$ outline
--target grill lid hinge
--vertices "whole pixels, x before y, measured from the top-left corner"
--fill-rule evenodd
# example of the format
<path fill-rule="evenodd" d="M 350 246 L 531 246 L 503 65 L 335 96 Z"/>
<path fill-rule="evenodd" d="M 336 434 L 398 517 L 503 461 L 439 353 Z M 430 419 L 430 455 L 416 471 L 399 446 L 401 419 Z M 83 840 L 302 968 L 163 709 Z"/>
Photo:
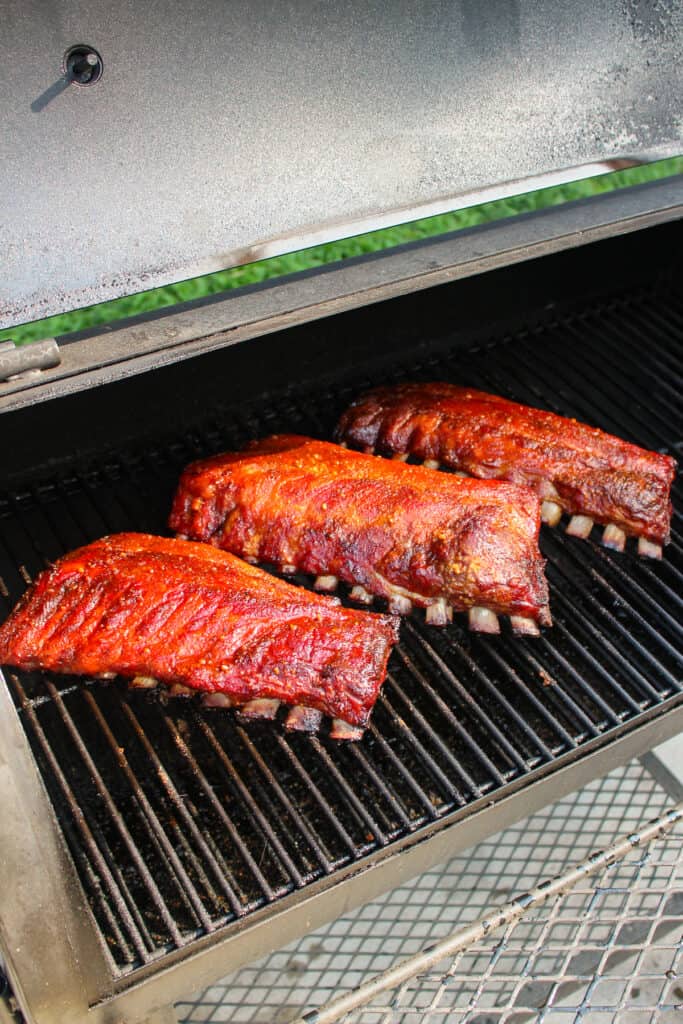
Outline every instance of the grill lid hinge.
<path fill-rule="evenodd" d="M 38 377 L 42 371 L 60 365 L 61 357 L 58 344 L 53 337 L 29 344 L 19 346 L 11 340 L 0 342 L 0 382 L 8 382 L 33 376 Z"/>

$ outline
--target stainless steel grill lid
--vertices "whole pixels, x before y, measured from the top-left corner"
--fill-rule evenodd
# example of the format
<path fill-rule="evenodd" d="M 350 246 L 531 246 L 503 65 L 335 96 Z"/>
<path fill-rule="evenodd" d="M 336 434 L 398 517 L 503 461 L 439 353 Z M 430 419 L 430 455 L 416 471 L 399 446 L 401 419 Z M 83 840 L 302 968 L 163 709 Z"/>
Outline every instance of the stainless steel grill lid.
<path fill-rule="evenodd" d="M 647 160 L 681 151 L 683 8 L 673 0 L 647 6 L 635 0 L 575 0 L 562 4 L 524 0 L 318 4 L 303 2 L 286 7 L 261 0 L 212 1 L 189 6 L 176 0 L 138 4 L 97 0 L 60 4 L 39 0 L 5 0 L 0 41 L 0 93 L 3 103 L 0 185 L 2 273 L 0 287 L 0 326 L 7 326 L 363 230 L 466 204 L 483 195 L 525 190 L 509 183 L 564 169 L 617 160 Z"/>

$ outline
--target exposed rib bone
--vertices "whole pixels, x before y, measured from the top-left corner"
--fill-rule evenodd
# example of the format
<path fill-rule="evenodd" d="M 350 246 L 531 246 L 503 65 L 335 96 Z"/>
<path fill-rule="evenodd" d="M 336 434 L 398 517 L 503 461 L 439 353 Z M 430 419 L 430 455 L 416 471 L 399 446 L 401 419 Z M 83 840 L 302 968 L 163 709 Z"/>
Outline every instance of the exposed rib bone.
<path fill-rule="evenodd" d="M 555 502 L 548 500 L 543 500 L 541 506 L 541 517 L 542 521 L 553 527 L 557 526 L 562 516 L 562 507 Z"/>
<path fill-rule="evenodd" d="M 428 459 L 423 462 L 424 467 L 429 469 L 438 470 L 440 465 L 439 460 Z"/>
<path fill-rule="evenodd" d="M 180 683 L 174 683 L 168 689 L 168 695 L 171 697 L 178 697 L 187 698 L 195 695 L 197 691 Z"/>
<path fill-rule="evenodd" d="M 283 564 L 281 567 L 281 572 L 286 575 L 292 575 L 296 573 L 297 569 L 295 565 L 289 564 Z"/>
<path fill-rule="evenodd" d="M 452 621 L 453 609 L 444 598 L 439 598 L 426 608 L 425 618 L 428 624 L 438 626 L 444 626 Z"/>
<path fill-rule="evenodd" d="M 400 594 L 394 594 L 390 596 L 388 604 L 388 609 L 392 614 L 401 615 L 408 615 L 412 610 L 412 601 L 408 598 Z"/>
<path fill-rule="evenodd" d="M 361 450 L 366 454 L 374 454 L 374 447 L 371 445 L 364 445 Z"/>
<path fill-rule="evenodd" d="M 409 457 L 409 453 L 401 453 L 397 452 L 392 454 L 391 459 L 393 461 L 405 462 Z"/>
<path fill-rule="evenodd" d="M 479 606 L 475 606 L 469 609 L 468 616 L 468 622 L 470 630 L 483 633 L 496 634 L 500 633 L 500 626 L 497 615 L 490 610 Z"/>
<path fill-rule="evenodd" d="M 643 537 L 638 538 L 638 553 L 640 556 L 658 559 L 662 559 L 663 550 L 661 545 L 654 543 Z"/>
<path fill-rule="evenodd" d="M 316 578 L 314 584 L 314 588 L 316 591 L 327 592 L 333 592 L 336 588 L 339 582 L 338 577 L 331 575 L 321 575 Z"/>
<path fill-rule="evenodd" d="M 244 703 L 239 709 L 240 716 L 245 718 L 252 719 L 260 718 L 265 719 L 273 719 L 276 715 L 281 702 L 277 699 L 257 698 Z"/>
<path fill-rule="evenodd" d="M 468 473 L 462 470 L 453 470 L 453 475 L 461 478 L 465 478 L 470 477 Z"/>
<path fill-rule="evenodd" d="M 289 712 L 284 723 L 286 729 L 295 731 L 312 732 L 317 732 L 320 726 L 323 716 L 319 710 L 312 708 L 300 706 L 295 706 Z"/>
<path fill-rule="evenodd" d="M 135 689 L 152 689 L 157 687 L 160 685 L 158 680 L 153 677 L 139 675 L 134 677 L 129 684 L 130 688 Z"/>
<path fill-rule="evenodd" d="M 604 529 L 601 543 L 605 546 L 618 551 L 623 552 L 625 547 L 626 539 L 626 535 L 624 531 L 615 524 L 608 524 Z"/>
<path fill-rule="evenodd" d="M 97 678 L 103 680 L 111 680 L 117 677 L 115 672 L 102 672 L 97 675 Z"/>
<path fill-rule="evenodd" d="M 234 703 L 231 697 L 227 694 L 220 692 L 216 692 L 212 693 L 206 693 L 202 695 L 202 705 L 206 707 L 215 708 L 228 708 L 232 707 Z"/>
<path fill-rule="evenodd" d="M 356 741 L 361 739 L 363 735 L 364 729 L 352 725 L 340 719 L 334 719 L 332 723 L 330 734 L 330 738 L 336 740 Z"/>
<path fill-rule="evenodd" d="M 519 635 L 538 636 L 541 634 L 537 624 L 533 619 L 523 616 L 511 615 L 510 618 L 511 625 L 514 633 Z"/>
<path fill-rule="evenodd" d="M 357 585 L 352 588 L 349 595 L 350 599 L 368 605 L 373 602 L 373 595 L 366 591 L 364 587 L 359 585 Z"/>
<path fill-rule="evenodd" d="M 588 539 L 593 526 L 593 521 L 590 517 L 582 515 L 573 515 L 566 529 L 566 534 L 584 539 Z"/>

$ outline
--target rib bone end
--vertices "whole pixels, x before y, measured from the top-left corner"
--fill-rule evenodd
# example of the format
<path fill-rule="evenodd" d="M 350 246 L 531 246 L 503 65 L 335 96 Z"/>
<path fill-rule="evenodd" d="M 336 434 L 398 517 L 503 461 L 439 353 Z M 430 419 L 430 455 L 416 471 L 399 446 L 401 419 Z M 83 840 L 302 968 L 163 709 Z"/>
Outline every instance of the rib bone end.
<path fill-rule="evenodd" d="M 214 692 L 212 693 L 204 693 L 202 697 L 202 704 L 204 707 L 215 708 L 229 708 L 233 706 L 234 702 L 229 695 L 221 692 Z"/>
<path fill-rule="evenodd" d="M 311 733 L 318 731 L 323 717 L 322 712 L 316 709 L 302 706 L 294 706 L 289 712 L 285 720 L 284 725 L 287 730 L 307 732 Z"/>
<path fill-rule="evenodd" d="M 495 634 L 500 633 L 500 626 L 497 615 L 490 610 L 482 607 L 475 606 L 469 609 L 468 616 L 468 623 L 471 631 L 484 633 Z"/>
<path fill-rule="evenodd" d="M 317 577 L 314 583 L 314 590 L 322 592 L 333 592 L 336 588 L 338 584 L 338 577 L 331 575 L 322 575 Z"/>
<path fill-rule="evenodd" d="M 614 524 L 608 524 L 604 529 L 601 542 L 605 546 L 620 552 L 624 551 L 626 540 L 626 535 L 624 531 Z"/>
<path fill-rule="evenodd" d="M 566 529 L 567 535 L 578 537 L 586 540 L 589 536 L 593 526 L 593 521 L 590 517 L 582 515 L 573 515 Z"/>
<path fill-rule="evenodd" d="M 554 528 L 559 523 L 562 515 L 562 507 L 555 502 L 548 500 L 544 500 L 541 505 L 541 517 L 542 521 Z"/>
<path fill-rule="evenodd" d="M 423 462 L 424 467 L 430 469 L 434 470 L 438 470 L 440 466 L 439 460 L 428 459 Z"/>
<path fill-rule="evenodd" d="M 169 688 L 169 696 L 187 698 L 195 695 L 196 691 L 182 684 L 177 683 L 171 685 Z"/>
<path fill-rule="evenodd" d="M 156 678 L 147 676 L 137 675 L 129 682 L 129 687 L 133 689 L 153 689 L 159 686 L 159 682 Z"/>
<path fill-rule="evenodd" d="M 373 595 L 368 592 L 362 585 L 356 585 L 351 590 L 349 595 L 350 599 L 369 606 L 373 601 Z"/>
<path fill-rule="evenodd" d="M 400 594 L 396 594 L 389 597 L 388 609 L 391 614 L 402 615 L 410 614 L 412 610 L 412 601 L 408 598 Z"/>
<path fill-rule="evenodd" d="M 661 545 L 652 542 L 641 536 L 638 540 L 638 554 L 643 557 L 648 557 L 657 559 L 661 559 L 663 555 L 663 550 Z"/>
<path fill-rule="evenodd" d="M 426 608 L 425 618 L 428 624 L 436 626 L 444 626 L 451 622 L 453 613 L 452 607 L 443 598 L 439 598 Z"/>
<path fill-rule="evenodd" d="M 391 456 L 391 461 L 406 462 L 409 456 L 408 453 L 395 452 Z"/>
<path fill-rule="evenodd" d="M 361 740 L 365 729 L 353 725 L 340 719 L 334 719 L 330 731 L 330 738 L 335 740 L 356 741 Z"/>
<path fill-rule="evenodd" d="M 536 622 L 531 618 L 523 616 L 511 615 L 510 620 L 513 631 L 517 635 L 540 636 L 540 631 Z"/>
<path fill-rule="evenodd" d="M 239 709 L 239 715 L 244 718 L 251 719 L 255 719 L 259 718 L 263 719 L 272 720 L 276 715 L 281 702 L 277 699 L 257 698 L 243 704 Z"/>

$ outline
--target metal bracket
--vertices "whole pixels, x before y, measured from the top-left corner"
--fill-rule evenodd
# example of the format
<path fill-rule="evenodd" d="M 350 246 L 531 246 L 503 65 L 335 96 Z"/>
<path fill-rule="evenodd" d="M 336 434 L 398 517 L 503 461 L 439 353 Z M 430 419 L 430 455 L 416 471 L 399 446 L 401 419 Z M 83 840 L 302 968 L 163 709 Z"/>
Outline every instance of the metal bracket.
<path fill-rule="evenodd" d="M 62 362 L 58 344 L 54 338 L 48 338 L 43 340 L 26 345 L 18 346 L 11 340 L 0 342 L 0 382 L 9 382 L 33 376 L 39 377 L 41 371 L 58 366 Z"/>

